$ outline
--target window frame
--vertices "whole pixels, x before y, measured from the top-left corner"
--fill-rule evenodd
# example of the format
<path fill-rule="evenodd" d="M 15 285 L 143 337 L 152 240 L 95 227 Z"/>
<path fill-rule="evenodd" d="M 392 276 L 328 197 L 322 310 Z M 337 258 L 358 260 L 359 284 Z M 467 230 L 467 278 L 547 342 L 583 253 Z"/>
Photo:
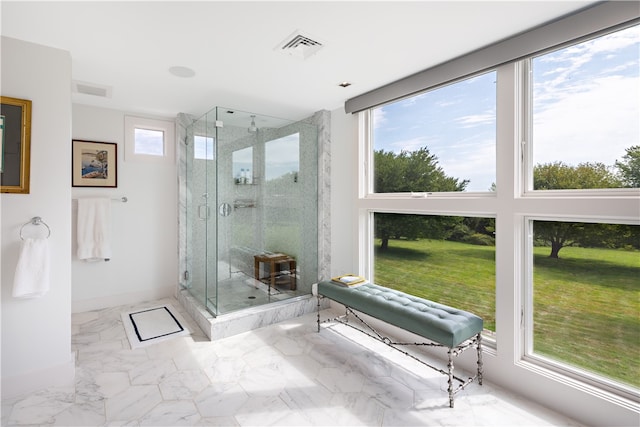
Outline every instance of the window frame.
<path fill-rule="evenodd" d="M 534 253 L 533 236 L 533 221 L 578 222 L 612 224 L 619 224 L 640 225 L 640 220 L 632 221 L 600 217 L 565 217 L 534 215 L 522 216 L 522 228 L 523 232 L 522 239 L 524 247 L 522 263 L 525 267 L 523 271 L 523 277 L 521 290 L 522 298 L 521 318 L 522 336 L 519 360 L 515 363 L 529 369 L 542 369 L 549 375 L 560 381 L 567 379 L 583 382 L 597 389 L 622 396 L 628 399 L 636 400 L 640 399 L 640 391 L 633 387 L 579 367 L 573 366 L 540 354 L 534 353 L 534 314 L 533 305 L 534 301 L 533 288 L 533 257 Z"/>
<path fill-rule="evenodd" d="M 358 181 L 356 208 L 358 272 L 372 278 L 374 267 L 373 243 L 374 239 L 373 212 L 379 212 L 496 217 L 496 329 L 495 340 L 487 339 L 487 355 L 500 355 L 498 350 L 516 366 L 624 406 L 640 400 L 638 390 L 621 383 L 602 378 L 597 374 L 529 353 L 532 343 L 527 333 L 533 314 L 527 306 L 532 297 L 531 279 L 527 279 L 532 272 L 527 221 L 534 219 L 560 221 L 640 224 L 640 189 L 629 188 L 607 189 L 545 190 L 527 190 L 532 185 L 533 169 L 530 165 L 530 135 L 529 57 L 497 67 L 496 130 L 496 192 L 477 193 L 461 192 L 428 194 L 424 197 L 416 197 L 410 193 L 373 193 L 373 152 L 371 108 L 358 112 Z M 594 34 L 592 38 L 622 29 L 619 25 L 607 31 Z"/>
<path fill-rule="evenodd" d="M 193 154 L 193 160 L 207 160 L 212 161 L 216 160 L 216 140 L 214 136 L 209 136 L 201 134 L 193 134 L 193 147 L 194 145 Z M 211 142 L 211 158 L 205 157 L 196 157 L 196 138 L 203 138 L 205 145 L 204 150 L 205 148 L 205 155 L 209 154 L 208 143 Z"/>
<path fill-rule="evenodd" d="M 483 191 L 440 192 L 436 191 L 414 192 L 376 193 L 374 186 L 375 172 L 373 132 L 372 128 L 374 124 L 371 110 L 395 103 L 404 101 L 413 97 L 430 92 L 436 91 L 445 87 L 463 83 L 466 81 L 479 77 L 489 73 L 495 73 L 496 78 L 495 87 L 495 96 L 496 102 L 495 119 L 496 117 L 494 152 L 494 164 L 497 170 L 497 138 L 498 90 L 497 84 L 498 76 L 498 67 L 491 67 L 468 75 L 430 87 L 402 98 L 393 100 L 370 108 L 359 112 L 360 120 L 360 136 L 364 131 L 366 135 L 366 144 L 368 151 L 365 155 L 364 160 L 365 169 L 363 171 L 368 177 L 362 190 L 366 197 L 370 198 L 385 197 L 396 197 L 400 198 L 407 197 L 417 198 L 436 197 L 458 197 L 462 195 L 464 197 L 495 197 L 495 192 L 487 190 Z M 497 176 L 494 176 L 494 181 L 497 181 Z"/>
<path fill-rule="evenodd" d="M 515 202 L 520 201 L 529 208 L 526 214 L 521 216 L 522 235 L 515 237 L 522 254 L 519 275 L 521 283 L 518 289 L 520 308 L 520 335 L 516 338 L 518 357 L 515 361 L 516 365 L 539 372 L 560 382 L 568 382 L 577 387 L 588 386 L 591 393 L 598 395 L 608 393 L 635 401 L 640 400 L 640 390 L 617 381 L 606 378 L 596 373 L 567 364 L 533 352 L 533 221 L 538 220 L 570 222 L 586 222 L 640 225 L 640 208 L 633 205 L 640 200 L 640 188 L 580 189 L 538 190 L 533 189 L 533 112 L 533 85 L 532 64 L 533 58 L 635 26 L 640 24 L 636 21 L 622 26 L 616 26 L 568 43 L 555 46 L 517 61 L 519 86 L 520 107 L 518 128 L 521 142 L 516 144 L 519 160 L 517 167 L 520 173 L 513 178 L 519 181 L 519 190 Z"/>
<path fill-rule="evenodd" d="M 521 163 L 523 170 L 520 193 L 521 197 L 544 197 L 559 198 L 592 196 L 597 197 L 637 197 L 640 193 L 640 188 L 581 189 L 533 190 L 533 183 L 533 139 L 533 70 L 532 63 L 533 59 L 569 47 L 602 37 L 640 25 L 640 21 L 632 21 L 619 25 L 574 40 L 555 45 L 519 60 L 521 72 L 522 103 L 521 130 L 522 139 L 519 147 Z"/>
<path fill-rule="evenodd" d="M 125 161 L 147 162 L 156 163 L 172 163 L 176 157 L 175 154 L 176 147 L 175 140 L 175 124 L 173 121 L 133 116 L 124 116 L 125 146 Z M 144 154 L 135 152 L 135 129 L 159 131 L 163 132 L 163 155 L 156 155 Z"/>

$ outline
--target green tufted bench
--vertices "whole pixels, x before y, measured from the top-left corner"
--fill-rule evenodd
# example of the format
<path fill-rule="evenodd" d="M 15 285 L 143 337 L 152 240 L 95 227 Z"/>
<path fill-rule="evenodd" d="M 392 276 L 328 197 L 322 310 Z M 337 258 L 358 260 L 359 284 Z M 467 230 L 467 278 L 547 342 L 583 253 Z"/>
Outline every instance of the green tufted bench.
<path fill-rule="evenodd" d="M 317 284 L 318 310 L 318 333 L 320 329 L 320 298 L 328 298 L 345 306 L 346 312 L 344 316 L 327 320 L 341 322 L 373 337 L 396 349 L 405 343 L 397 343 L 381 335 L 359 317 L 354 311 L 362 313 L 418 335 L 429 341 L 428 343 L 413 343 L 413 345 L 426 345 L 448 348 L 448 367 L 447 371 L 435 367 L 401 350 L 404 353 L 449 377 L 448 382 L 449 406 L 453 407 L 455 393 L 477 378 L 479 384 L 482 384 L 482 360 L 481 335 L 483 328 L 483 320 L 474 314 L 371 283 L 367 283 L 354 287 L 345 287 L 330 281 L 324 281 Z M 472 347 L 477 348 L 477 374 L 465 381 L 453 375 L 453 357 Z M 372 335 L 348 323 L 348 315 L 351 313 L 376 335 Z M 462 383 L 454 390 L 453 383 L 454 379 Z"/>

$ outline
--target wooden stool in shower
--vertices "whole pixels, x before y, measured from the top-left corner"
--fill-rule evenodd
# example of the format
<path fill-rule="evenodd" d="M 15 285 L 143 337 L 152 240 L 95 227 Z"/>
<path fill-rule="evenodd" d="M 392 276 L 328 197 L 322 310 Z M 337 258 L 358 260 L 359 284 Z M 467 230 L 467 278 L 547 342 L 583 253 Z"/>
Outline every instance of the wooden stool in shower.
<path fill-rule="evenodd" d="M 276 279 L 282 277 L 288 277 L 290 290 L 296 290 L 296 261 L 288 255 L 280 253 L 276 253 L 274 254 L 262 254 L 254 255 L 254 276 L 256 280 L 269 279 L 268 283 L 270 288 L 274 287 L 275 290 Z M 260 278 L 260 264 L 262 263 L 269 264 L 269 277 Z"/>

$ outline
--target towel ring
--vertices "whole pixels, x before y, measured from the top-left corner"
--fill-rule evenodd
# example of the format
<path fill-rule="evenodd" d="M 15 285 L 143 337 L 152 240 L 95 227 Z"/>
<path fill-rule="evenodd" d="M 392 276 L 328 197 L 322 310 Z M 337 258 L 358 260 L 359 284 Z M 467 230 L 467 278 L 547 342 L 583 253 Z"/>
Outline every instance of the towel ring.
<path fill-rule="evenodd" d="M 49 226 L 43 221 L 41 217 L 33 217 L 31 220 L 23 224 L 20 229 L 20 237 L 23 241 L 24 240 L 23 231 L 24 227 L 28 225 L 32 225 L 36 226 L 43 225 L 47 228 L 48 234 L 46 238 L 49 238 L 51 235 L 51 230 Z"/>

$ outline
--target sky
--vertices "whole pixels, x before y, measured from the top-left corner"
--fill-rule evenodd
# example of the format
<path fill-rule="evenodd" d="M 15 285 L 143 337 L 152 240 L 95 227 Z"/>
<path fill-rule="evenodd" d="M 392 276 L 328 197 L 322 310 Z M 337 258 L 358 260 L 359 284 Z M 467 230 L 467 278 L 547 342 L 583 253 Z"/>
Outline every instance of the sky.
<path fill-rule="evenodd" d="M 145 129 L 139 128 L 135 128 L 135 153 L 140 154 L 155 155 L 160 156 L 164 155 L 164 134 L 162 131 Z"/>
<path fill-rule="evenodd" d="M 625 149 L 640 144 L 640 28 L 637 26 L 534 58 L 532 62 L 533 100 L 533 163 L 537 164 L 559 161 L 572 165 L 587 162 L 600 162 L 611 166 L 625 154 Z M 496 101 L 496 72 L 488 73 L 374 109 L 373 114 L 374 149 L 396 152 L 412 151 L 425 146 L 438 158 L 438 163 L 447 176 L 470 180 L 466 191 L 487 191 L 495 181 Z"/>

